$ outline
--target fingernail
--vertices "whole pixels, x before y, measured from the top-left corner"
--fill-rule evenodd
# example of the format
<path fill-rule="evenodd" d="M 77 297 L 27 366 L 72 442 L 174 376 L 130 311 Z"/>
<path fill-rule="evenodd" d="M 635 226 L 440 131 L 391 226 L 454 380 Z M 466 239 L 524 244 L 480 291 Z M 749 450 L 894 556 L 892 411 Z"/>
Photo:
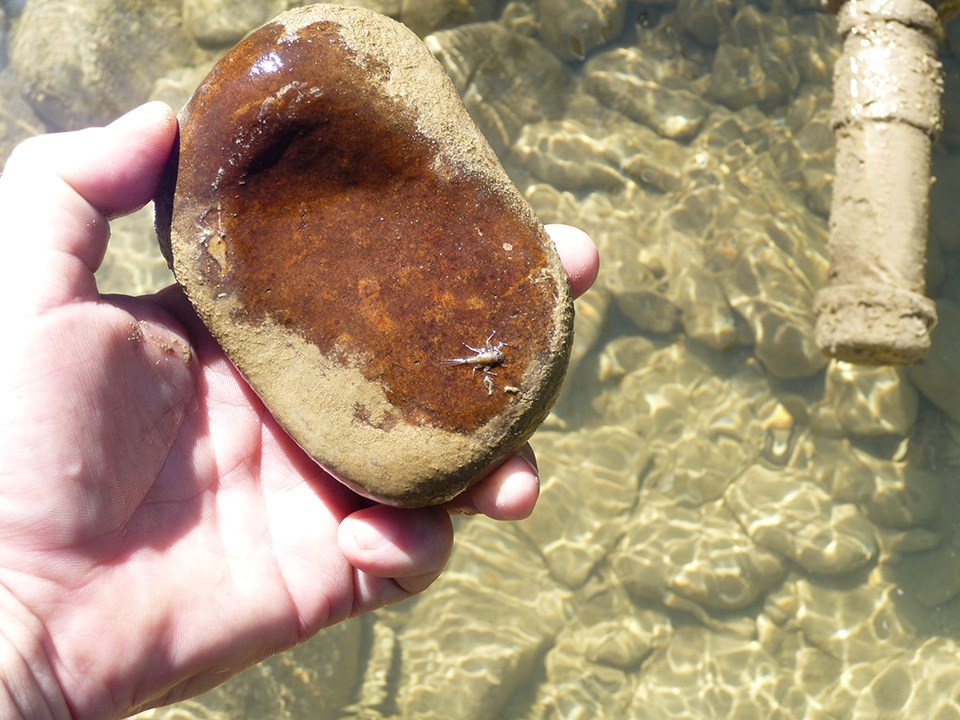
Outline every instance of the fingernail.
<path fill-rule="evenodd" d="M 377 529 L 369 524 L 360 520 L 352 519 L 347 519 L 343 521 L 348 523 L 348 529 L 352 536 L 358 548 L 362 550 L 375 550 L 381 547 L 387 542 L 387 538 Z"/>
<path fill-rule="evenodd" d="M 527 444 L 518 451 L 518 456 L 525 461 L 534 475 L 539 477 L 539 470 L 535 454 L 531 446 Z"/>

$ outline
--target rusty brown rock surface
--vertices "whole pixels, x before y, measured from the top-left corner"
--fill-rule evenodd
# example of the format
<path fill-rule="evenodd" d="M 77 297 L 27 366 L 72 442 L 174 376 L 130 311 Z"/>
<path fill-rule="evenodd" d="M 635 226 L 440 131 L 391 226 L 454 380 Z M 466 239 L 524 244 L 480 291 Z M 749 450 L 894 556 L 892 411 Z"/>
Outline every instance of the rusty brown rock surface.
<path fill-rule="evenodd" d="M 401 25 L 370 11 L 321 5 L 288 11 L 247 37 L 216 65 L 181 113 L 179 147 L 157 197 L 157 230 L 164 253 L 201 318 L 277 419 L 307 452 L 348 485 L 377 500 L 408 507 L 441 502 L 457 494 L 520 447 L 545 417 L 559 390 L 572 338 L 572 299 L 558 256 L 535 215 L 509 181 L 488 144 L 470 120 L 451 82 L 420 40 Z M 444 360 L 473 356 L 493 332 L 492 346 L 502 343 L 503 362 L 488 370 Z"/>

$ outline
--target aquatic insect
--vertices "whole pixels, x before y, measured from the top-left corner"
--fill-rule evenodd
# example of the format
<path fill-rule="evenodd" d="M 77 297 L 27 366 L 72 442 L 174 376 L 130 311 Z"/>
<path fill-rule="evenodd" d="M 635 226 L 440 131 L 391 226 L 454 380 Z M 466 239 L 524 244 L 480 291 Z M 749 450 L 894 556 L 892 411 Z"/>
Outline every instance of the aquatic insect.
<path fill-rule="evenodd" d="M 501 341 L 493 345 L 492 340 L 497 331 L 493 331 L 486 340 L 482 348 L 473 347 L 464 343 L 464 347 L 476 354 L 471 356 L 445 359 L 443 363 L 449 365 L 470 365 L 474 374 L 478 368 L 484 373 L 484 386 L 487 390 L 489 396 L 493 391 L 493 382 L 490 376 L 496 375 L 491 369 L 505 363 L 505 355 L 502 348 L 507 344 Z"/>

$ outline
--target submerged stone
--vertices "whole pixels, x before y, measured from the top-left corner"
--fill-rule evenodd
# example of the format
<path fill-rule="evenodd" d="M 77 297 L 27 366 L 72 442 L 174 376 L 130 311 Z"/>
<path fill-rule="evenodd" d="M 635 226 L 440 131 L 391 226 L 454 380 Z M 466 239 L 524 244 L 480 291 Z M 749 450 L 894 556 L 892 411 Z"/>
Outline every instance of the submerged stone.
<path fill-rule="evenodd" d="M 287 11 L 243 40 L 214 67 L 180 115 L 180 141 L 157 198 L 157 230 L 164 253 L 200 317 L 279 422 L 305 450 L 349 487 L 380 501 L 407 507 L 441 502 L 455 496 L 519 448 L 545 417 L 559 390 L 571 346 L 573 309 L 569 286 L 553 244 L 469 118 L 449 78 L 419 39 L 400 24 L 367 10 L 320 5 Z"/>

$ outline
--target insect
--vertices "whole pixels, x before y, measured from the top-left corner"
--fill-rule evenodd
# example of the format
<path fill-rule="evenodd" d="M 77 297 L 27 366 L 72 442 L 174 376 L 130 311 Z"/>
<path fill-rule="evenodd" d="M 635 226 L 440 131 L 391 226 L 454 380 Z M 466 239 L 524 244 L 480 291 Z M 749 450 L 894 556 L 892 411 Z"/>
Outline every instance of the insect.
<path fill-rule="evenodd" d="M 505 363 L 505 355 L 502 348 L 507 344 L 501 341 L 493 345 L 492 340 L 497 331 L 493 331 L 486 340 L 482 349 L 464 344 L 464 346 L 475 354 L 467 357 L 445 359 L 442 363 L 450 365 L 470 365 L 474 374 L 478 368 L 484 373 L 484 386 L 490 395 L 493 391 L 493 380 L 489 377 L 496 374 L 491 369 Z"/>

